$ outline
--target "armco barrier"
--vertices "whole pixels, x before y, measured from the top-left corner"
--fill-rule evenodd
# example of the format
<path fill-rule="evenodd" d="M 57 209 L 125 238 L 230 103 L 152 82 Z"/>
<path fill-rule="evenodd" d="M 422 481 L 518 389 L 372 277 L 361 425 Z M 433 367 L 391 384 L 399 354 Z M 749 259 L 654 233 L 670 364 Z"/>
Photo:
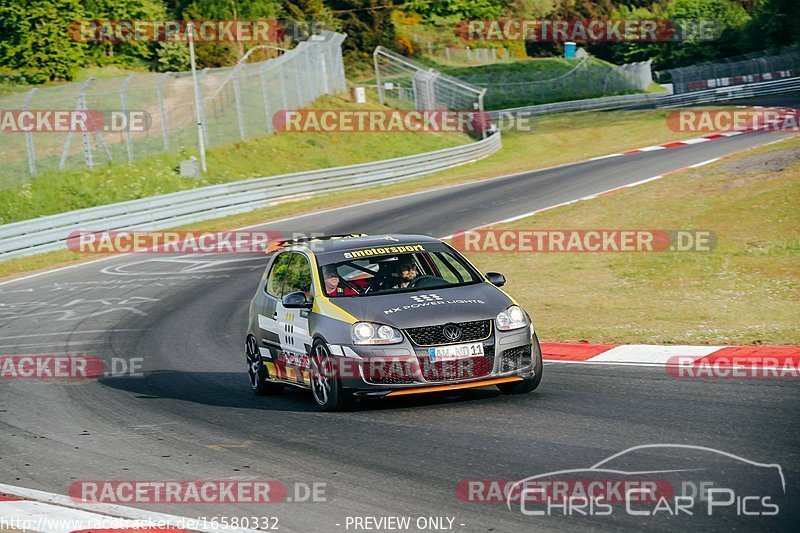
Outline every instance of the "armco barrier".
<path fill-rule="evenodd" d="M 604 109 L 636 105 L 645 105 L 655 103 L 659 95 L 652 93 L 644 93 L 575 100 L 497 110 L 486 112 L 492 120 L 497 120 L 500 116 L 507 117 L 518 117 L 544 115 L 563 112 Z"/>
<path fill-rule="evenodd" d="M 662 96 L 656 101 L 656 106 L 660 108 L 670 108 L 714 102 L 718 102 L 795 92 L 800 90 L 800 77 L 794 77 L 775 80 L 727 86 L 674 95 Z"/>
<path fill-rule="evenodd" d="M 414 178 L 484 158 L 501 148 L 501 135 L 497 133 L 482 140 L 465 145 L 409 156 L 355 165 L 273 176 L 212 186 L 57 214 L 0 226 L 0 260 L 65 248 L 66 239 L 70 232 L 133 229 L 158 230 L 209 219 L 240 213 L 267 206 L 274 201 L 375 184 L 386 184 Z"/>
<path fill-rule="evenodd" d="M 659 93 L 651 93 L 624 95 L 568 101 L 491 111 L 487 112 L 492 120 L 496 120 L 500 117 L 519 117 L 543 115 L 562 112 L 620 108 L 631 106 L 653 105 L 658 108 L 670 108 L 714 102 L 719 102 L 800 91 L 800 77 L 783 79 L 720 87 L 675 95 Z"/>

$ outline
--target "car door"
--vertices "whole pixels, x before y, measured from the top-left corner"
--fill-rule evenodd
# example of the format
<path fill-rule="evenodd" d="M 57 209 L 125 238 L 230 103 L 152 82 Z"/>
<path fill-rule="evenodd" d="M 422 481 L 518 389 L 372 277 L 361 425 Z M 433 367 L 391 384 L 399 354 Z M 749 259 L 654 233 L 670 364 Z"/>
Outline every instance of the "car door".
<path fill-rule="evenodd" d="M 309 355 L 311 348 L 312 339 L 309 331 L 308 320 L 309 309 L 285 308 L 279 298 L 276 303 L 276 320 L 280 337 L 280 353 L 276 361 L 278 375 L 287 380 L 305 385 L 309 384 L 308 373 L 310 365 Z M 281 293 L 281 297 L 293 292 L 303 292 L 308 300 L 312 300 L 312 274 L 309 258 L 301 252 L 293 252 L 287 268 Z"/>
<path fill-rule="evenodd" d="M 284 282 L 291 258 L 292 253 L 287 251 L 279 254 L 272 263 L 263 289 L 263 293 L 258 296 L 260 302 L 258 306 L 258 331 L 260 351 L 264 357 L 274 361 L 282 351 L 282 329 L 278 322 L 278 305 L 281 299 Z"/>

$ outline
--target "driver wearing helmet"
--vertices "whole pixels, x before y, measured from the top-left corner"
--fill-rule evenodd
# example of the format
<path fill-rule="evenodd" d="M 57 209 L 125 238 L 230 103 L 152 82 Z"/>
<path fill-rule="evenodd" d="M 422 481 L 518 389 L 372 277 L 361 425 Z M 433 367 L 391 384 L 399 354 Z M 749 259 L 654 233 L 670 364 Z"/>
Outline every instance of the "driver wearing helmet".
<path fill-rule="evenodd" d="M 413 262 L 407 262 L 401 266 L 400 272 L 401 276 L 400 280 L 396 286 L 395 284 L 395 288 L 407 288 L 414 280 L 418 275 L 417 265 Z"/>

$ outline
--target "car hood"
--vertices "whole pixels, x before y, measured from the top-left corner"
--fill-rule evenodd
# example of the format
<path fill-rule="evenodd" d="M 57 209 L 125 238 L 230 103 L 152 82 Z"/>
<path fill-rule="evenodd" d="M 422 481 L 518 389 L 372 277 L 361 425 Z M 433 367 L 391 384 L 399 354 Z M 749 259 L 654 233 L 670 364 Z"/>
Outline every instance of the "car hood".
<path fill-rule="evenodd" d="M 459 287 L 425 290 L 383 295 L 333 298 L 332 302 L 360 320 L 376 322 L 403 328 L 487 319 L 494 319 L 498 313 L 513 304 L 509 297 L 488 282 Z"/>

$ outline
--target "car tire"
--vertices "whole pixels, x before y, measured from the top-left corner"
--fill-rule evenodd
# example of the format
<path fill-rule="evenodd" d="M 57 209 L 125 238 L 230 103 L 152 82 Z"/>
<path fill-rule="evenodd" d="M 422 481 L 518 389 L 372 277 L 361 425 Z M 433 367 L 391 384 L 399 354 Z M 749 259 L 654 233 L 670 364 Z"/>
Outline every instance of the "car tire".
<path fill-rule="evenodd" d="M 498 384 L 497 387 L 503 395 L 523 394 L 531 392 L 537 388 L 541 382 L 543 366 L 542 355 L 541 349 L 537 335 L 534 333 L 532 340 L 532 356 L 534 360 L 534 376 L 530 378 L 525 378 L 524 380 L 510 383 Z"/>
<path fill-rule="evenodd" d="M 261 396 L 267 396 L 281 393 L 284 390 L 282 385 L 268 381 L 269 374 L 264 364 L 254 336 L 250 335 L 247 338 L 245 347 L 248 373 L 251 388 L 256 395 Z"/>
<path fill-rule="evenodd" d="M 313 399 L 319 410 L 327 412 L 346 411 L 353 407 L 355 400 L 352 394 L 341 386 L 341 381 L 335 374 L 335 360 L 326 343 L 320 339 L 316 339 L 312 346 L 311 361 L 312 367 L 311 386 Z"/>

